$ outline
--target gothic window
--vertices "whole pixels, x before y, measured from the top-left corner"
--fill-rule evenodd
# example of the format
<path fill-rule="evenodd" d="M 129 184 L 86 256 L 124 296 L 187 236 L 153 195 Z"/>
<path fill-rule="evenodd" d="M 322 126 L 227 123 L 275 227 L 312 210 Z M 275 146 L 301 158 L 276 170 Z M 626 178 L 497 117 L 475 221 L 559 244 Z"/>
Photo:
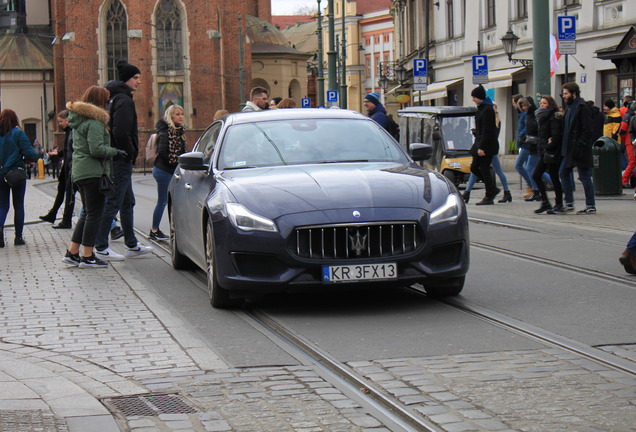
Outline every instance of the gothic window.
<path fill-rule="evenodd" d="M 157 60 L 158 70 L 159 74 L 165 74 L 171 71 L 183 71 L 183 66 L 181 16 L 179 10 L 174 0 L 161 0 L 156 13 Z"/>
<path fill-rule="evenodd" d="M 117 70 L 116 65 L 118 61 L 123 60 L 128 61 L 127 28 L 127 16 L 123 5 L 120 0 L 113 0 L 106 14 L 106 46 L 107 62 L 108 80 L 112 80 L 117 79 Z"/>

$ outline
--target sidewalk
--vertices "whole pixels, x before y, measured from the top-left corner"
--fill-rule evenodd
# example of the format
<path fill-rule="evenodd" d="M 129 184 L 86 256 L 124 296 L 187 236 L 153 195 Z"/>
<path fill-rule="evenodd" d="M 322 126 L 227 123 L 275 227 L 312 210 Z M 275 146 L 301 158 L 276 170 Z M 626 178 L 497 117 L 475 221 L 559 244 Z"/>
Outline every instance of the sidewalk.
<path fill-rule="evenodd" d="M 386 431 L 378 421 L 367 414 L 353 401 L 316 375 L 309 366 L 288 366 L 241 369 L 230 368 L 210 349 L 186 330 L 186 326 L 157 297 L 133 262 L 114 263 L 109 269 L 85 270 L 65 266 L 60 261 L 70 238 L 71 230 L 55 230 L 37 218 L 49 210 L 53 199 L 33 186 L 48 180 L 29 180 L 26 201 L 25 247 L 13 246 L 13 212 L 8 215 L 5 231 L 7 246 L 0 250 L 0 419 L 1 431 L 138 432 L 190 430 L 217 431 L 242 430 L 305 430 L 300 425 L 339 425 L 338 431 Z M 478 206 L 473 205 L 483 196 L 483 184 L 475 190 L 467 207 L 470 218 L 498 218 L 502 220 L 581 225 L 596 230 L 612 230 L 625 234 L 625 242 L 634 229 L 630 216 L 636 206 L 631 189 L 621 196 L 597 198 L 598 215 L 536 215 L 533 211 L 540 203 L 522 201 L 518 174 L 510 172 L 508 178 L 513 196 L 512 203 Z M 281 413 L 300 412 L 305 417 L 285 423 Z M 576 200 L 578 207 L 583 203 L 581 186 L 577 184 Z M 140 259 L 156 259 L 164 254 L 157 250 L 155 255 Z M 166 264 L 166 274 L 174 274 Z"/>

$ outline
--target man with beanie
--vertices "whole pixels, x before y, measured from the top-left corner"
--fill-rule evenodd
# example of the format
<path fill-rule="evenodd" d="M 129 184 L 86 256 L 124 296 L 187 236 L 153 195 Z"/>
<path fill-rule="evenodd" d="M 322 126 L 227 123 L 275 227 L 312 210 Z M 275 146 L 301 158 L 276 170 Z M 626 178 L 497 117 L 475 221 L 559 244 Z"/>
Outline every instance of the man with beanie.
<path fill-rule="evenodd" d="M 118 156 L 114 158 L 112 172 L 116 191 L 114 197 L 107 197 L 95 245 L 95 253 L 98 258 L 105 260 L 122 260 L 126 257 L 134 257 L 150 253 L 153 248 L 139 244 L 134 231 L 134 212 L 135 198 L 132 186 L 132 177 L 133 167 L 139 151 L 138 140 L 138 127 L 137 116 L 132 93 L 137 90 L 141 83 L 141 72 L 137 67 L 125 61 L 118 61 L 117 66 L 119 81 L 110 81 L 104 87 L 110 91 L 110 118 L 109 125 L 112 137 L 112 145 L 118 149 Z M 112 222 L 119 211 L 126 247 L 125 256 L 112 251 L 109 247 L 109 236 Z"/>
<path fill-rule="evenodd" d="M 379 124 L 381 126 L 388 131 L 389 129 L 388 119 L 386 114 L 386 110 L 380 101 L 380 97 L 379 93 L 375 92 L 371 92 L 364 97 L 363 103 L 364 107 L 367 112 L 369 117 Z"/>
<path fill-rule="evenodd" d="M 475 205 L 490 205 L 494 204 L 494 198 L 501 191 L 496 186 L 495 181 L 490 168 L 493 157 L 498 154 L 499 150 L 498 136 L 496 118 L 492 100 L 486 96 L 486 91 L 481 85 L 472 90 L 471 94 L 473 101 L 477 106 L 477 112 L 475 116 L 475 140 L 471 150 L 473 157 L 471 165 L 471 172 L 483 180 L 486 190 L 485 197 Z"/>

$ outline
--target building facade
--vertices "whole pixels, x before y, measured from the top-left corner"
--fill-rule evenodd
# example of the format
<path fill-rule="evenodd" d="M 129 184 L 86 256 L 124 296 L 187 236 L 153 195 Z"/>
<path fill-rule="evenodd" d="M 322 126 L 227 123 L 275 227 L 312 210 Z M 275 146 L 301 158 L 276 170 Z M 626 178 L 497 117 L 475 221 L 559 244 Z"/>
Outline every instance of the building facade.
<path fill-rule="evenodd" d="M 490 95 L 498 104 L 503 126 L 500 141 L 501 152 L 514 137 L 515 114 L 509 101 L 514 93 L 535 96 L 532 68 L 511 62 L 504 51 L 501 39 L 510 29 L 520 39 L 512 59 L 533 59 L 533 0 L 439 0 L 395 0 L 393 7 L 396 30 L 396 49 L 399 54 L 398 58 L 411 73 L 414 58 L 427 58 L 429 62 L 429 86 L 425 92 L 413 92 L 412 104 L 459 105 L 471 105 L 470 91 L 474 86 L 472 79 L 472 56 L 479 54 L 488 55 L 489 83 L 484 85 Z M 629 0 L 547 0 L 551 17 L 544 27 L 546 32 L 556 36 L 558 17 L 566 15 L 576 17 L 576 54 L 558 58 L 558 65 L 550 79 L 551 93 L 559 101 L 560 86 L 567 81 L 575 81 L 580 85 L 582 96 L 600 106 L 604 98 L 612 96 L 616 100 L 621 92 L 616 68 L 612 61 L 600 58 L 598 52 L 618 44 L 636 20 L 636 11 Z"/>
<path fill-rule="evenodd" d="M 90 85 L 100 85 L 117 78 L 116 65 L 119 60 L 125 60 L 137 66 L 142 71 L 142 85 L 134 96 L 139 120 L 140 142 L 144 142 L 169 104 L 178 103 L 185 108 L 188 131 L 188 145 L 192 145 L 200 133 L 211 121 L 217 109 L 238 111 L 241 104 L 239 90 L 242 85 L 249 90 L 252 81 L 250 44 L 244 44 L 244 56 L 239 57 L 239 40 L 246 37 L 247 25 L 240 19 L 251 15 L 269 21 L 271 12 L 269 0 L 236 0 L 229 2 L 218 0 L 134 0 L 51 0 L 55 39 L 53 52 L 55 76 L 55 108 L 62 109 L 67 101 L 77 99 Z"/>

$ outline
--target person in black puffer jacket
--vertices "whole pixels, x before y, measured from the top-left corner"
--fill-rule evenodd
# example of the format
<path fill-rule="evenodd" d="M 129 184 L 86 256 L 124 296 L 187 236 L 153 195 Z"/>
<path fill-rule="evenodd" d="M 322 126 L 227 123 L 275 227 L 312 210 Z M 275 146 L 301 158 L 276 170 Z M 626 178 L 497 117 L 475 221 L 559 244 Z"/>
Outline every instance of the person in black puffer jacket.
<path fill-rule="evenodd" d="M 560 111 L 556 101 L 550 95 L 544 95 L 540 102 L 540 107 L 535 113 L 538 125 L 539 149 L 539 159 L 537 164 L 533 173 L 533 179 L 539 189 L 542 205 L 534 212 L 538 214 L 547 211 L 550 215 L 555 213 L 549 201 L 547 195 L 546 187 L 542 177 L 547 170 L 554 186 L 555 198 L 555 209 L 561 209 L 563 206 L 563 195 L 562 186 L 558 175 L 561 158 L 561 149 L 563 125 L 563 115 Z"/>
<path fill-rule="evenodd" d="M 159 229 L 164 210 L 167 204 L 168 188 L 171 179 L 178 164 L 178 156 L 186 152 L 186 145 L 184 123 L 184 109 L 178 105 L 171 105 L 166 111 L 163 119 L 158 121 L 156 126 L 157 132 L 157 153 L 153 169 L 153 176 L 157 183 L 157 189 L 158 199 L 153 214 L 152 228 L 149 234 L 150 240 L 165 240 L 170 238 Z"/>
<path fill-rule="evenodd" d="M 539 153 L 538 124 L 535 115 L 537 108 L 534 101 L 530 96 L 518 102 L 519 106 L 526 114 L 526 146 L 529 152 L 529 154 L 526 167 L 531 177 L 540 158 Z M 531 183 L 533 192 L 531 196 L 525 198 L 525 201 L 537 201 L 541 200 L 538 186 L 534 178 Z M 551 183 L 550 178 L 546 174 L 542 179 L 546 182 Z"/>

